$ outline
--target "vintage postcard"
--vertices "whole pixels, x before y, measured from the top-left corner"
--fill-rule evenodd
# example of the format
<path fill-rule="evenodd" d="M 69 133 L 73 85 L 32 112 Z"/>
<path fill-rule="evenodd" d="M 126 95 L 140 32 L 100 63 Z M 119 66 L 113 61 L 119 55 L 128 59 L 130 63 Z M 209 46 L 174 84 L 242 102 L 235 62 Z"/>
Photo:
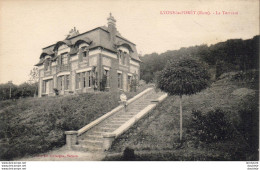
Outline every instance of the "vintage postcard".
<path fill-rule="evenodd" d="M 259 0 L 185 0 L 144 0 L 140 1 L 112 0 L 105 1 L 77 0 L 29 0 L 13 1 L 1 0 L 0 5 L 0 156 L 2 169 L 6 168 L 29 169 L 30 161 L 42 161 L 37 166 L 47 167 L 45 163 L 50 162 L 68 161 L 77 167 L 77 161 L 133 161 L 166 161 L 173 162 L 186 161 L 239 161 L 242 169 L 258 169 L 259 153 Z"/>

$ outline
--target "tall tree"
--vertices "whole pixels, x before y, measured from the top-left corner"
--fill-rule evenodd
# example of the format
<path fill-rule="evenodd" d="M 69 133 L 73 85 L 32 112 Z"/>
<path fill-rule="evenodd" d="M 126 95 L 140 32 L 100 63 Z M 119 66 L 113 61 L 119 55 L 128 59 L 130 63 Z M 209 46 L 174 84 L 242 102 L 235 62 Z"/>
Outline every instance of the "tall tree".
<path fill-rule="evenodd" d="M 36 96 L 36 94 L 38 87 L 39 76 L 39 72 L 37 67 L 34 67 L 30 72 L 29 77 L 30 75 L 29 84 L 35 86 L 35 89 L 34 96 Z"/>
<path fill-rule="evenodd" d="M 204 89 L 208 86 L 210 77 L 208 71 L 207 73 L 206 67 L 197 61 L 193 59 L 188 58 L 184 58 L 176 61 L 173 60 L 169 62 L 168 63 L 164 69 L 158 74 L 157 81 L 157 87 L 159 88 L 170 95 L 178 95 L 180 99 L 180 141 L 182 141 L 182 96 L 185 95 L 191 95 L 196 93 L 199 92 Z"/>

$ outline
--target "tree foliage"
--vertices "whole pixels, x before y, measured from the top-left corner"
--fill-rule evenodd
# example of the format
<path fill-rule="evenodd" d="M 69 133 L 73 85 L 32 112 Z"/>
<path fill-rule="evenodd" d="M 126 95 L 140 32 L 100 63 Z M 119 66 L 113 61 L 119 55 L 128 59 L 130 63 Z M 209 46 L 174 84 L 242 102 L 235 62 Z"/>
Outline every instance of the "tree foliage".
<path fill-rule="evenodd" d="M 171 95 L 190 95 L 199 92 L 208 86 L 208 81 L 210 77 L 205 67 L 197 61 L 193 59 L 187 58 L 179 60 L 174 60 L 170 61 L 162 71 L 158 74 L 157 87 Z"/>
<path fill-rule="evenodd" d="M 140 66 L 141 78 L 147 82 L 153 82 L 156 72 L 163 70 L 169 60 L 182 58 L 185 56 L 192 56 L 192 58 L 197 59 L 208 64 L 210 67 L 208 68 L 212 70 L 212 77 L 218 78 L 221 74 L 232 71 L 245 71 L 258 68 L 259 42 L 259 36 L 256 36 L 251 39 L 246 40 L 238 39 L 233 39 L 218 43 L 210 46 L 203 44 L 198 46 L 194 46 L 185 48 L 184 47 L 177 50 L 170 50 L 164 53 L 160 54 L 154 53 L 145 55 L 141 57 L 142 62 Z"/>
<path fill-rule="evenodd" d="M 37 87 L 38 83 L 26 83 L 26 82 L 19 85 L 4 83 L 6 84 L 0 84 L 0 100 L 15 99 L 23 98 L 28 97 L 33 97 L 36 91 L 37 94 Z M 11 99 L 10 96 L 10 87 L 11 89 Z"/>

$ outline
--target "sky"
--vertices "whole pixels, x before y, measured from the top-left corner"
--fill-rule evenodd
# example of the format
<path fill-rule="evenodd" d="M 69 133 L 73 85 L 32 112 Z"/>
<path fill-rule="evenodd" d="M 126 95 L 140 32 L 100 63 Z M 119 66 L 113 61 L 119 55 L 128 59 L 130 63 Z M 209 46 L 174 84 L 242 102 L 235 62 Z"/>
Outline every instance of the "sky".
<path fill-rule="evenodd" d="M 0 0 L 0 83 L 5 83 L 11 80 L 16 84 L 22 83 L 28 80 L 30 71 L 39 60 L 40 55 L 43 48 L 64 39 L 70 30 L 75 27 L 82 33 L 99 26 L 107 25 L 107 20 L 110 11 L 117 21 L 116 26 L 118 30 L 123 36 L 136 44 L 137 51 L 143 55 L 155 52 L 160 53 L 170 50 L 174 50 L 185 47 L 204 44 L 208 45 L 234 38 L 248 39 L 259 34 L 259 0 L 217 0 L 196 0 L 188 1 L 175 0 L 170 1 L 156 0 L 129 1 L 123 0 L 103 1 L 93 0 L 89 1 L 77 0 L 40 0 L 30 1 Z M 178 12 L 185 11 L 189 11 L 196 14 L 170 14 L 166 11 L 173 11 Z M 223 15 L 223 11 L 230 12 L 229 14 Z M 204 13 L 199 15 L 199 10 Z"/>

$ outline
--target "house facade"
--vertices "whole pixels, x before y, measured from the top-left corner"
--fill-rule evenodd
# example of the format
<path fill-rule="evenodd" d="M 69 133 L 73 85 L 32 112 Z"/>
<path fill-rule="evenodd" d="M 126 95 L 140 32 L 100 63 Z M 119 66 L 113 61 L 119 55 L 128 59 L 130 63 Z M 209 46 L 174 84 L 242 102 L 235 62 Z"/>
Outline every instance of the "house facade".
<path fill-rule="evenodd" d="M 61 95 L 80 93 L 91 92 L 96 90 L 109 91 L 118 91 L 116 90 L 130 91 L 131 87 L 139 81 L 140 75 L 140 63 L 141 61 L 138 56 L 135 44 L 123 37 L 117 30 L 116 25 L 116 21 L 112 15 L 107 18 L 109 26 L 102 26 L 80 34 L 75 28 L 71 30 L 65 40 L 60 41 L 47 47 L 43 48 L 40 56 L 40 60 L 37 64 L 39 72 L 39 97 L 44 96 L 51 96 L 57 93 Z"/>

